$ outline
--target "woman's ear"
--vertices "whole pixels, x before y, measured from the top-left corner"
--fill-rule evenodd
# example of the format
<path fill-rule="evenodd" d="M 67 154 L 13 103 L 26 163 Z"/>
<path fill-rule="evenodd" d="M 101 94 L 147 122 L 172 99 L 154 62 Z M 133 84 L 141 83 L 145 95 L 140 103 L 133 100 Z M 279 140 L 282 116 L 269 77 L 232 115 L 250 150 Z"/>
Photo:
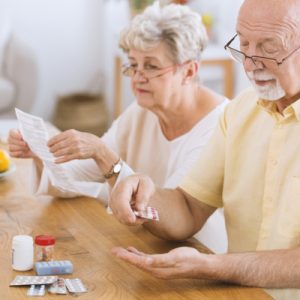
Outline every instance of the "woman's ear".
<path fill-rule="evenodd" d="M 197 61 L 190 61 L 186 63 L 184 67 L 185 68 L 184 73 L 183 79 L 182 83 L 185 85 L 189 83 L 190 82 L 194 81 L 194 78 L 198 76 L 199 66 L 199 62 Z"/>

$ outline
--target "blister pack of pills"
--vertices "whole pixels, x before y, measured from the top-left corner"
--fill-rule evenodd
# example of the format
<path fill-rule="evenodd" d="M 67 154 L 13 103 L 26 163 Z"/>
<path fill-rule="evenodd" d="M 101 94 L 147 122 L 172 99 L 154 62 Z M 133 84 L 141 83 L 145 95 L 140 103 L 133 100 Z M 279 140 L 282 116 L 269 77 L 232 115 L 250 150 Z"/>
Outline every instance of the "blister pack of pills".
<path fill-rule="evenodd" d="M 147 207 L 145 210 L 141 211 L 134 211 L 134 214 L 139 217 L 142 218 L 149 219 L 157 221 L 159 221 L 159 217 L 158 212 L 155 208 L 151 207 Z"/>
<path fill-rule="evenodd" d="M 76 279 L 65 279 L 65 283 L 69 292 L 72 293 L 83 293 L 87 292 L 87 290 L 85 286 L 84 286 L 82 282 L 79 278 L 74 278 Z"/>
<path fill-rule="evenodd" d="M 65 282 L 66 281 L 62 278 L 58 278 L 58 280 L 52 284 L 51 285 L 48 290 L 50 292 L 48 293 L 55 294 L 64 295 L 68 293 L 67 290 Z"/>
<path fill-rule="evenodd" d="M 51 284 L 57 281 L 57 276 L 28 276 L 24 275 L 24 276 L 19 275 L 15 277 L 15 278 L 10 284 L 10 286 L 17 286 L 36 285 Z"/>
<path fill-rule="evenodd" d="M 27 292 L 27 296 L 44 296 L 45 294 L 45 285 L 31 285 Z"/>
<path fill-rule="evenodd" d="M 159 215 L 157 209 L 149 206 L 145 210 L 141 211 L 139 211 L 133 210 L 133 213 L 137 216 L 141 218 L 149 219 L 152 220 L 159 221 Z M 108 206 L 106 210 L 108 214 L 113 214 L 113 213 L 110 207 Z"/>

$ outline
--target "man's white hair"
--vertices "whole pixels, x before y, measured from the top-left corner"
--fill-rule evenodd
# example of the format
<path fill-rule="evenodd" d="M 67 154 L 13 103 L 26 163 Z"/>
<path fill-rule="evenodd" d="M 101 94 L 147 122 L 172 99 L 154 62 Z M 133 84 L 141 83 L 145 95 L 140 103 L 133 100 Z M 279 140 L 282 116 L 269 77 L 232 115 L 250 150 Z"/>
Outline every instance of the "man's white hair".
<path fill-rule="evenodd" d="M 136 16 L 131 22 L 121 33 L 119 44 L 122 49 L 127 53 L 132 49 L 146 51 L 156 47 L 161 42 L 165 43 L 168 48 L 170 56 L 174 63 L 182 63 L 189 60 L 200 60 L 202 52 L 206 46 L 208 40 L 205 28 L 202 23 L 201 16 L 197 13 L 193 11 L 188 7 L 183 5 L 172 4 L 160 7 L 158 1 L 146 8 L 142 14 Z"/>

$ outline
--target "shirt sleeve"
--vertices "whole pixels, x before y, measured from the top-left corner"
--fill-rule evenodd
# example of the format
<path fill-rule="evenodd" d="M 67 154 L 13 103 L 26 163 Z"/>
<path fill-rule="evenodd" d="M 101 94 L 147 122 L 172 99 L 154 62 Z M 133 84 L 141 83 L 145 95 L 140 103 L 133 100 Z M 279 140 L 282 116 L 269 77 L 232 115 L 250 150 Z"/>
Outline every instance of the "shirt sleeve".
<path fill-rule="evenodd" d="M 226 128 L 226 119 L 225 117 L 228 106 L 227 106 L 219 121 L 211 139 L 205 147 L 201 155 L 187 175 L 179 185 L 180 188 L 193 197 L 202 202 L 214 207 L 222 207 L 223 205 L 222 195 L 223 187 L 224 170 L 226 146 L 225 142 Z"/>

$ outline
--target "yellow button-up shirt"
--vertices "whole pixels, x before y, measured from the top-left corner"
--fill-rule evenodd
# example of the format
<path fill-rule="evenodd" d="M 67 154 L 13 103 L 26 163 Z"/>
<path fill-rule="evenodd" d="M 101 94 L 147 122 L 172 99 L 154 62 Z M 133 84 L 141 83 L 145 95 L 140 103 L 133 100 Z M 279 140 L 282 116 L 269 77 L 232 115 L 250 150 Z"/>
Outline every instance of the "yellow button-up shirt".
<path fill-rule="evenodd" d="M 300 100 L 295 102 L 284 110 L 282 114 L 278 113 L 274 102 L 260 100 L 252 89 L 248 89 L 226 107 L 218 126 L 211 140 L 189 174 L 180 185 L 183 190 L 200 201 L 215 207 L 224 207 L 224 212 L 228 237 L 228 252 L 234 252 L 291 248 L 299 245 L 300 241 Z"/>
<path fill-rule="evenodd" d="M 224 207 L 224 212 L 228 238 L 228 252 L 236 252 L 293 248 L 300 246 L 300 100 L 295 102 L 284 110 L 282 114 L 277 111 L 275 102 L 260 100 L 253 90 L 249 89 L 227 105 L 214 134 L 202 153 L 200 158 L 180 185 L 183 190 L 198 200 L 215 207 Z M 300 299 L 300 289 L 268 289 L 268 293 L 277 300 Z"/>

